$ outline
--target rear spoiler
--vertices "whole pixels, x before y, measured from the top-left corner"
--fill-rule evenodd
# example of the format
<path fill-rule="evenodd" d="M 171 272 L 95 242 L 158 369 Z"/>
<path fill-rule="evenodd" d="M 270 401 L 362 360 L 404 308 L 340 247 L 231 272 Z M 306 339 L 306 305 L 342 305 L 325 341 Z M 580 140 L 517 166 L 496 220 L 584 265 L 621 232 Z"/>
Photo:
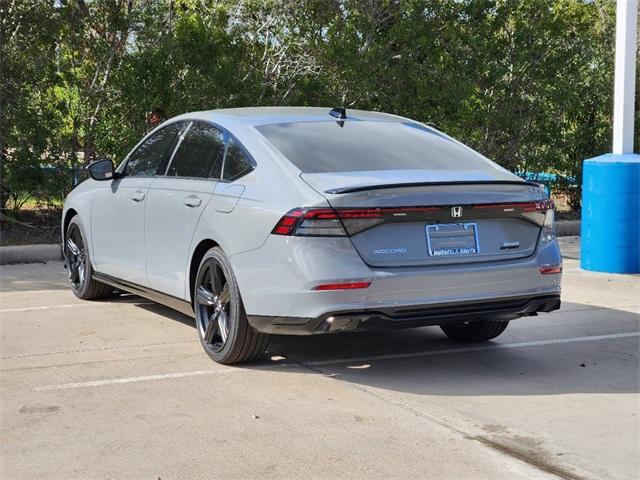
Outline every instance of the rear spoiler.
<path fill-rule="evenodd" d="M 334 194 L 354 193 L 371 190 L 405 187 L 435 186 L 450 185 L 452 186 L 457 185 L 521 185 L 532 186 L 542 188 L 540 184 L 522 180 L 475 180 L 473 181 L 449 181 L 427 182 L 405 183 L 382 184 L 374 185 L 351 186 L 335 188 L 325 191 L 325 193 Z"/>

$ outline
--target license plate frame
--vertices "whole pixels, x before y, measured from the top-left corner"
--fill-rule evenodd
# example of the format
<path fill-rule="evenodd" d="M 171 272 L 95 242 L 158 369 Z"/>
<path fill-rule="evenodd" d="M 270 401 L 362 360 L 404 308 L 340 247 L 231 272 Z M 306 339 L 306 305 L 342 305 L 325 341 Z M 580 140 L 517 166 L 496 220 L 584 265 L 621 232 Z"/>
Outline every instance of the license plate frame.
<path fill-rule="evenodd" d="M 473 222 L 462 222 L 464 223 L 430 224 L 425 225 L 426 240 L 429 257 L 454 257 L 478 255 L 480 251 L 478 237 L 478 232 L 477 223 Z M 465 243 L 465 245 L 460 247 L 443 247 L 441 243 L 457 243 Z"/>

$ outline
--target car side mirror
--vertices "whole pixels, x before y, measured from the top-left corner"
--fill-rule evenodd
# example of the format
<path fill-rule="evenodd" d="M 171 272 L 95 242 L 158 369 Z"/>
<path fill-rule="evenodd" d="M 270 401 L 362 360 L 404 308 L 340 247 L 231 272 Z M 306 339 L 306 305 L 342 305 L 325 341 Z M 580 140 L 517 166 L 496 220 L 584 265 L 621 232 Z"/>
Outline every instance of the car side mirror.
<path fill-rule="evenodd" d="M 91 178 L 98 181 L 111 180 L 117 177 L 114 171 L 114 166 L 111 160 L 107 159 L 101 159 L 95 161 L 88 165 L 87 169 Z"/>

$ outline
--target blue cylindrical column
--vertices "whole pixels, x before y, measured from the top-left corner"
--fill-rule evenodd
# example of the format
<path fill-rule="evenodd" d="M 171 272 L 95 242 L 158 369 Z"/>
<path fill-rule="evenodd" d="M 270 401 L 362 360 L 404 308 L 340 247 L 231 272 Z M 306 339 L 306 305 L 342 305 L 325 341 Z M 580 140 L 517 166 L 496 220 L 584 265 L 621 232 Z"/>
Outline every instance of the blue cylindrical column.
<path fill-rule="evenodd" d="M 583 161 L 583 178 L 581 240 L 581 267 L 586 270 L 613 273 L 640 273 L 640 155 L 634 154 L 617 155 L 609 154 Z"/>

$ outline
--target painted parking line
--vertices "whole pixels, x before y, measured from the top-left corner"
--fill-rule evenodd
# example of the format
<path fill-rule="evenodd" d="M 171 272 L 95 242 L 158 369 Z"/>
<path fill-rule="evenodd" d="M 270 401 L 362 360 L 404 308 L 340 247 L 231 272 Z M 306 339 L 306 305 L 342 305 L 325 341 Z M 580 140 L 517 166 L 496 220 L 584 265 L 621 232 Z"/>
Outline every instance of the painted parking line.
<path fill-rule="evenodd" d="M 491 345 L 472 347 L 447 349 L 407 353 L 318 361 L 302 361 L 290 363 L 280 363 L 268 366 L 271 368 L 292 367 L 304 366 L 309 367 L 338 364 L 364 362 L 378 360 L 411 358 L 447 354 L 530 347 L 570 343 L 576 343 L 626 338 L 640 337 L 640 332 L 622 333 L 596 336 L 580 337 Z M 46 391 L 61 390 L 140 382 L 208 375 L 212 375 L 243 372 L 242 368 L 227 368 L 223 369 L 204 370 L 122 378 L 118 378 L 40 386 L 35 387 L 35 391 Z"/>
<path fill-rule="evenodd" d="M 304 362 L 304 365 L 311 366 L 317 366 L 373 361 L 377 360 L 410 358 L 448 354 L 473 352 L 489 350 L 496 350 L 543 346 L 570 343 L 577 343 L 636 337 L 640 337 L 640 332 L 630 332 L 614 334 L 556 339 L 536 341 L 487 345 L 481 346 L 456 348 L 417 352 L 392 354 L 328 360 Z"/>
<path fill-rule="evenodd" d="M 6 313 L 21 312 L 43 310 L 47 310 L 59 308 L 69 308 L 85 306 L 91 306 L 97 304 L 87 303 L 78 303 L 76 304 L 68 304 L 50 305 L 29 307 L 9 308 L 0 309 L 0 313 Z"/>
<path fill-rule="evenodd" d="M 112 351 L 134 349 L 153 347 L 159 347 L 178 344 L 194 343 L 199 341 L 195 338 L 190 339 L 138 344 L 107 346 L 92 347 L 78 348 L 70 350 L 28 353 L 4 356 L 0 358 L 0 360 L 10 360 L 22 358 L 33 358 L 53 356 L 81 353 Z"/>
<path fill-rule="evenodd" d="M 36 391 L 44 391 L 61 390 L 101 386 L 117 384 L 121 384 L 160 380 L 179 378 L 230 373 L 239 370 L 228 368 L 227 369 L 205 370 L 164 374 L 122 378 L 107 379 L 92 381 L 78 382 L 61 384 L 40 386 L 35 388 Z"/>
<path fill-rule="evenodd" d="M 5 308 L 0 309 L 0 313 L 9 313 L 33 311 L 48 310 L 62 308 L 87 307 L 103 307 L 106 305 L 139 305 L 156 304 L 154 303 L 138 297 L 134 297 L 132 298 L 124 298 L 114 302 L 87 302 L 68 304 L 60 304 L 26 307 Z"/>

